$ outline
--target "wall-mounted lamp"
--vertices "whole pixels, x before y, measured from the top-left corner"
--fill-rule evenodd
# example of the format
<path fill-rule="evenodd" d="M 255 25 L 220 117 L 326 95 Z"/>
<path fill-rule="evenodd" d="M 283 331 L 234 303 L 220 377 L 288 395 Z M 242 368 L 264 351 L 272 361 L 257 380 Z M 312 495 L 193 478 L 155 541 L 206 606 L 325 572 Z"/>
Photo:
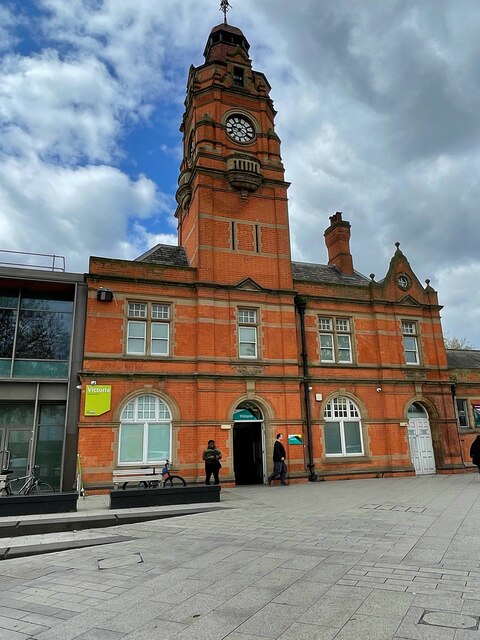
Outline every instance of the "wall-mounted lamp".
<path fill-rule="evenodd" d="M 96 381 L 94 380 L 93 379 L 90 383 L 90 385 L 96 385 Z"/>
<path fill-rule="evenodd" d="M 111 302 L 113 299 L 113 291 L 110 289 L 104 288 L 102 287 L 97 290 L 97 301 L 104 302 Z"/>

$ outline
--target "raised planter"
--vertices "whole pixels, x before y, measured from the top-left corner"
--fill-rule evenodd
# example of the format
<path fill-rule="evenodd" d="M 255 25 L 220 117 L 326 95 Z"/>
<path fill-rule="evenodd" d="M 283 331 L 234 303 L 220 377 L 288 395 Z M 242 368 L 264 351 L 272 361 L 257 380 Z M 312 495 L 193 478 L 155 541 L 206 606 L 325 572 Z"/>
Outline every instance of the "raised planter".
<path fill-rule="evenodd" d="M 41 514 L 76 512 L 77 508 L 78 492 L 56 492 L 52 493 L 25 495 L 16 495 L 0 496 L 0 517 L 5 516 L 9 516 Z"/>
<path fill-rule="evenodd" d="M 220 486 L 192 485 L 193 486 L 150 489 L 136 489 L 116 490 L 110 491 L 110 509 L 116 509 L 187 504 L 191 504 L 220 501 Z"/>

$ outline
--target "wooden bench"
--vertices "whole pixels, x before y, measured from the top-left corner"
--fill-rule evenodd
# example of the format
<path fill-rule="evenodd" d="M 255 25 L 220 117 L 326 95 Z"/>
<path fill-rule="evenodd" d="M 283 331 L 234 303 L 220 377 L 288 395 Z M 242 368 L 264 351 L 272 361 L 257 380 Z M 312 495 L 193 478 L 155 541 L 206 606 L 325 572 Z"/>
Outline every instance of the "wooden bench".
<path fill-rule="evenodd" d="M 114 487 L 118 489 L 118 485 L 125 485 L 125 483 L 130 483 L 151 482 L 153 479 L 161 483 L 162 475 L 156 471 L 161 469 L 161 467 L 154 467 L 150 468 L 131 468 L 117 469 L 113 470 L 112 476 Z"/>

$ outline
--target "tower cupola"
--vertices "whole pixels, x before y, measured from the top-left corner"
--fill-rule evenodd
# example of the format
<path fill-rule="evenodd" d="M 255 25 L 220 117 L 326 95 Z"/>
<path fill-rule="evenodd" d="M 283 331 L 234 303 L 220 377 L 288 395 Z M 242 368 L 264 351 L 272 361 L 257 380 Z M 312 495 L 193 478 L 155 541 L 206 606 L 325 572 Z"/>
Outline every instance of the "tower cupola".
<path fill-rule="evenodd" d="M 247 57 L 250 46 L 247 40 L 241 30 L 226 23 L 221 23 L 213 28 L 210 34 L 204 51 L 204 55 L 206 63 L 215 62 L 225 62 L 227 54 L 232 52 L 238 47 L 245 53 Z"/>

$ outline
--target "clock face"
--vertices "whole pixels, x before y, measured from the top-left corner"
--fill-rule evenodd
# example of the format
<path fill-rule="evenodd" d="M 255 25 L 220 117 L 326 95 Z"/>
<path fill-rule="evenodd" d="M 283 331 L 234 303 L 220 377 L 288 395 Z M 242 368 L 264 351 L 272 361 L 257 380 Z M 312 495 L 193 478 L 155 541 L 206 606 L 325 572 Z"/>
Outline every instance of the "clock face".
<path fill-rule="evenodd" d="M 252 141 L 255 136 L 255 131 L 253 125 L 248 119 L 241 115 L 232 115 L 227 118 L 226 125 L 227 134 L 235 141 L 241 143 L 247 143 Z"/>
<path fill-rule="evenodd" d="M 407 277 L 403 275 L 399 275 L 397 279 L 397 284 L 400 288 L 405 289 L 408 287 L 409 283 L 409 281 Z"/>

